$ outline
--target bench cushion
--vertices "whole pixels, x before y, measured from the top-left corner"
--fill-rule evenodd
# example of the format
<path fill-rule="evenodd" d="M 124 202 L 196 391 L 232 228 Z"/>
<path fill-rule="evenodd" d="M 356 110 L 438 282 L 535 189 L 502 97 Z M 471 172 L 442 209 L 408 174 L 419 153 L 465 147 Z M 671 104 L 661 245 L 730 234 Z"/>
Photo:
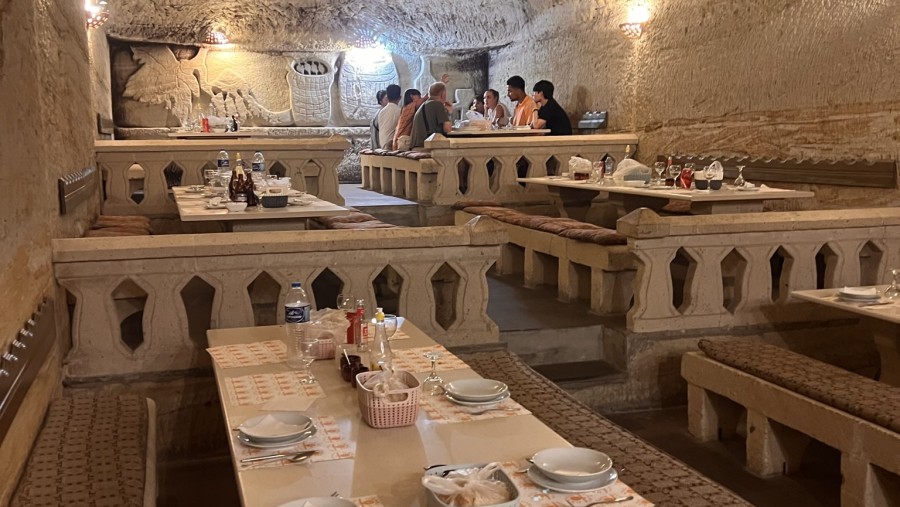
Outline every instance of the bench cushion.
<path fill-rule="evenodd" d="M 559 234 L 565 231 L 575 229 L 601 229 L 601 227 L 593 224 L 582 222 L 568 218 L 553 218 L 540 224 L 536 228 L 541 231 Z"/>
<path fill-rule="evenodd" d="M 505 216 L 519 214 L 519 212 L 500 206 L 471 206 L 464 209 L 465 212 L 477 215 L 483 215 L 498 219 L 502 216 Z"/>
<path fill-rule="evenodd" d="M 600 245 L 623 245 L 627 244 L 627 238 L 612 229 L 601 228 L 595 229 L 570 229 L 560 232 L 559 235 L 563 237 L 575 240 L 594 243 Z"/>
<path fill-rule="evenodd" d="M 44 426 L 37 438 L 12 503 L 12 507 L 73 505 L 84 506 L 140 506 L 144 504 L 148 423 L 148 411 L 145 399 L 137 396 L 126 396 L 78 394 L 54 401 L 49 407 Z"/>
<path fill-rule="evenodd" d="M 509 385 L 510 391 L 516 393 L 516 400 L 572 445 L 596 449 L 608 454 L 621 472 L 620 478 L 646 499 L 660 506 L 673 507 L 733 507 L 751 505 L 732 492 L 660 450 L 648 444 L 587 407 L 521 361 L 519 357 L 505 350 L 481 352 L 454 352 L 474 370 L 485 377 L 501 381 Z"/>
<path fill-rule="evenodd" d="M 503 204 L 497 201 L 477 200 L 461 200 L 453 204 L 451 208 L 455 210 L 463 210 L 470 207 L 482 206 L 495 207 L 501 208 Z"/>
<path fill-rule="evenodd" d="M 409 151 L 401 153 L 403 157 L 413 160 L 420 160 L 425 159 L 432 158 L 431 154 L 426 152 Z"/>
<path fill-rule="evenodd" d="M 371 221 L 367 221 L 355 223 L 335 223 L 331 225 L 331 229 L 375 229 L 398 228 L 399 226 L 382 222 L 378 220 L 373 220 Z"/>
<path fill-rule="evenodd" d="M 377 220 L 376 217 L 366 213 L 358 212 L 354 212 L 348 214 L 329 217 L 320 217 L 319 221 L 327 225 L 330 225 L 338 223 L 356 223 Z"/>
<path fill-rule="evenodd" d="M 849 371 L 773 345 L 746 340 L 724 341 L 699 340 L 699 348 L 712 359 L 841 410 L 894 431 L 900 433 L 900 388 L 864 377 Z"/>

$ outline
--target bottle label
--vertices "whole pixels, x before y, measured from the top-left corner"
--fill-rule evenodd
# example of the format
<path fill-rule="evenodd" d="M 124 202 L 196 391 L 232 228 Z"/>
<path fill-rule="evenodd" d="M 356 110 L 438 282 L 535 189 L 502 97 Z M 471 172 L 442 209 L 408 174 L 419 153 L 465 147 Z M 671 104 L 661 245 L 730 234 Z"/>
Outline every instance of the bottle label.
<path fill-rule="evenodd" d="M 228 169 L 230 164 L 228 159 L 218 159 L 217 165 L 220 170 L 223 169 Z"/>
<path fill-rule="evenodd" d="M 264 164 L 259 162 L 253 162 L 252 165 L 252 171 L 255 172 L 264 172 Z"/>
<path fill-rule="evenodd" d="M 310 318 L 310 306 L 309 304 L 301 306 L 285 306 L 285 322 L 289 324 L 296 323 L 301 323 L 308 322 Z"/>

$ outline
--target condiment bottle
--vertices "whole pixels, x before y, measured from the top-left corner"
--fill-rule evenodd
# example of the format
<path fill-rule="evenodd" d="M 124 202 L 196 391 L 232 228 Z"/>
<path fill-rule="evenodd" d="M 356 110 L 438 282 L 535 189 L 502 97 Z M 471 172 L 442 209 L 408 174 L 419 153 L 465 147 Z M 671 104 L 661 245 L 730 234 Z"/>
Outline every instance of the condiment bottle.
<path fill-rule="evenodd" d="M 392 364 L 392 352 L 388 338 L 385 330 L 383 309 L 379 307 L 376 313 L 375 335 L 371 349 L 370 356 L 370 368 L 372 371 L 390 368 Z"/>

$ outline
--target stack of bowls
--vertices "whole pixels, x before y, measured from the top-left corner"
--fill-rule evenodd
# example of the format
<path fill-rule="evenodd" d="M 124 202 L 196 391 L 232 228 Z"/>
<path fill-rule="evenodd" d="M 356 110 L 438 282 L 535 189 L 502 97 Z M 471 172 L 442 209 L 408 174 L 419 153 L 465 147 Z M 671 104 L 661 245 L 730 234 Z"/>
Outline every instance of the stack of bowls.
<path fill-rule="evenodd" d="M 499 403 L 510 396 L 508 387 L 505 383 L 494 380 L 478 378 L 473 378 L 469 379 L 462 379 L 449 382 L 444 385 L 445 395 L 450 401 L 463 406 L 483 408 L 487 406 L 494 405 Z"/>
<path fill-rule="evenodd" d="M 238 440 L 245 445 L 256 448 L 273 449 L 295 445 L 316 434 L 317 430 L 309 417 L 297 412 L 275 412 L 275 413 L 254 417 L 241 424 L 238 428 Z"/>
<path fill-rule="evenodd" d="M 532 459 L 533 465 L 527 472 L 530 479 L 540 486 L 562 492 L 584 492 L 602 488 L 617 479 L 617 472 L 612 466 L 612 461 L 606 454 L 592 449 L 572 447 L 573 448 L 554 448 L 542 450 L 534 455 Z"/>

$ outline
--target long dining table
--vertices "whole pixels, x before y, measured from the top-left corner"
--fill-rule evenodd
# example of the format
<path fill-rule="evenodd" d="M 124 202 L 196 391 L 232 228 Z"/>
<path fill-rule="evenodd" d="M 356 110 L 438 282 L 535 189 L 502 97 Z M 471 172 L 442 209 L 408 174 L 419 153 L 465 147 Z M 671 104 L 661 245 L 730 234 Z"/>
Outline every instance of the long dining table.
<path fill-rule="evenodd" d="M 426 494 L 421 482 L 425 468 L 433 465 L 514 462 L 520 467 L 527 465 L 526 459 L 541 449 L 571 445 L 522 407 L 523 413 L 501 413 L 475 416 L 470 420 L 448 422 L 429 416 L 421 408 L 414 425 L 381 429 L 371 427 L 362 419 L 357 400 L 357 391 L 341 378 L 335 360 L 317 360 L 312 366 L 322 392 L 303 413 L 328 426 L 327 431 L 342 440 L 347 457 L 299 464 L 265 467 L 246 467 L 238 461 L 249 451 L 237 439 L 236 431 L 232 431 L 229 443 L 242 504 L 254 507 L 276 506 L 302 498 L 338 494 L 346 498 L 378 498 L 372 504 L 360 502 L 356 504 L 392 507 L 427 506 Z M 235 386 L 242 378 L 259 384 L 265 375 L 290 374 L 291 370 L 282 362 L 241 366 L 218 360 L 213 352 L 244 344 L 275 343 L 284 339 L 286 332 L 283 326 L 256 327 L 212 330 L 207 332 L 225 422 L 232 430 L 249 418 L 267 413 L 264 404 L 242 404 L 240 397 L 235 398 Z M 415 353 L 438 345 L 409 321 L 404 320 L 391 343 L 396 355 Z M 480 377 L 448 351 L 438 362 L 436 371 L 446 381 Z M 522 502 L 523 506 L 565 505 L 565 496 L 543 491 L 534 502 Z M 635 500 L 620 505 L 651 505 L 635 494 Z M 421 381 L 429 371 L 415 371 L 414 375 Z M 513 390 L 511 400 L 517 396 Z"/>

